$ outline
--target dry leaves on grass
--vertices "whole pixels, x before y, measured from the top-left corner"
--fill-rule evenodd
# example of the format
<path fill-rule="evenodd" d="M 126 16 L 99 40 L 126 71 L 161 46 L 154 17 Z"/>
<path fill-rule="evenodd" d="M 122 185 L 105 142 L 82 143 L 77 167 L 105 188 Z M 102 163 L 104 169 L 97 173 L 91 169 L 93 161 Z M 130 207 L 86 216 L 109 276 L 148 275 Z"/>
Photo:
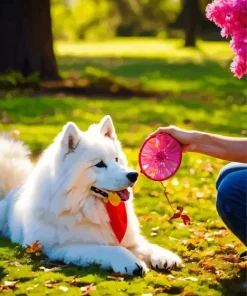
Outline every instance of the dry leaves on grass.
<path fill-rule="evenodd" d="M 4 290 L 14 290 L 16 288 L 16 284 L 20 281 L 5 281 L 3 285 L 0 285 L 0 292 L 2 292 Z"/>
<path fill-rule="evenodd" d="M 149 234 L 153 237 L 157 236 L 158 235 L 158 231 L 160 227 L 158 225 L 157 227 L 153 227 L 152 230 L 151 234 Z"/>
<path fill-rule="evenodd" d="M 96 287 L 92 282 L 92 284 L 85 286 L 84 286 L 80 288 L 82 292 L 81 296 L 82 295 L 87 295 L 93 291 L 97 290 L 96 289 Z"/>
<path fill-rule="evenodd" d="M 226 254 L 237 253 L 236 249 L 235 251 L 236 246 L 234 244 L 230 244 L 220 243 L 219 246 L 222 252 Z"/>
<path fill-rule="evenodd" d="M 214 263 L 213 263 L 211 258 L 209 258 L 211 259 L 207 258 L 205 259 L 200 262 L 199 261 L 199 265 L 203 267 L 206 270 L 210 272 L 216 273 L 217 269 L 217 268 Z"/>
<path fill-rule="evenodd" d="M 48 288 L 52 288 L 58 283 L 56 281 L 52 280 L 49 280 L 45 281 L 45 286 Z"/>
<path fill-rule="evenodd" d="M 40 244 L 38 240 L 36 241 L 30 245 L 27 245 L 26 252 L 29 253 L 37 253 L 41 251 L 43 246 Z"/>
<path fill-rule="evenodd" d="M 237 254 L 230 254 L 226 256 L 223 258 L 223 261 L 231 263 L 238 263 L 239 261 L 239 255 Z"/>
<path fill-rule="evenodd" d="M 189 269 L 189 273 L 191 273 L 197 275 L 202 274 L 202 271 L 198 269 Z"/>
<path fill-rule="evenodd" d="M 70 285 L 80 287 L 80 289 L 82 293 L 81 295 L 87 295 L 93 291 L 97 290 L 96 289 L 96 285 L 93 283 L 85 286 L 81 286 L 84 284 L 82 283 L 78 280 L 78 279 L 76 275 L 72 278 L 73 279 L 67 282 L 70 284 Z"/>
<path fill-rule="evenodd" d="M 167 279 L 170 281 L 178 281 L 176 280 L 185 281 L 192 281 L 197 282 L 198 280 L 197 278 L 193 277 L 188 277 L 184 278 L 180 277 L 176 277 L 172 275 L 167 275 Z"/>
<path fill-rule="evenodd" d="M 234 264 L 234 266 L 240 269 L 247 269 L 247 261 L 243 261 L 245 262 L 242 262 Z"/>
<path fill-rule="evenodd" d="M 221 230 L 213 233 L 215 237 L 224 237 L 230 234 L 229 233 L 227 230 Z"/>
<path fill-rule="evenodd" d="M 119 273 L 112 273 L 111 275 L 107 276 L 107 279 L 117 280 L 119 281 L 123 281 L 125 279 L 130 278 L 132 277 L 126 274 L 122 274 L 118 272 Z"/>
<path fill-rule="evenodd" d="M 16 129 L 18 128 L 13 128 L 10 133 L 12 137 L 18 139 L 19 138 L 21 133 L 20 130 Z"/>
<path fill-rule="evenodd" d="M 71 285 L 74 285 L 75 286 L 79 284 L 79 282 L 77 276 L 74 276 L 72 280 L 71 280 L 67 282 Z"/>

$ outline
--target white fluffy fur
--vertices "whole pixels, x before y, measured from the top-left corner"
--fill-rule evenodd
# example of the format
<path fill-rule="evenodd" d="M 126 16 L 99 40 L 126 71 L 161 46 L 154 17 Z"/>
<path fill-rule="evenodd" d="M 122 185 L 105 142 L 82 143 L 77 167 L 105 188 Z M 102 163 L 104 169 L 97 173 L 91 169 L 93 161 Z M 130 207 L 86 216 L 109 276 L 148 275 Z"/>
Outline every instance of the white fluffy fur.
<path fill-rule="evenodd" d="M 116 135 L 110 116 L 105 116 L 99 124 L 91 126 L 88 131 L 82 133 L 74 123 L 68 123 L 50 146 L 44 152 L 35 168 L 31 172 L 32 166 L 28 156 L 28 150 L 20 143 L 4 137 L 0 138 L 0 197 L 10 191 L 0 203 L 0 232 L 11 240 L 24 246 L 39 240 L 49 258 L 55 260 L 62 260 L 67 263 L 73 263 L 80 266 L 86 266 L 92 263 L 100 263 L 102 268 L 111 268 L 116 272 L 132 274 L 139 270 L 140 265 L 144 271 L 148 270 L 147 266 L 152 266 L 160 268 L 169 268 L 181 264 L 181 259 L 169 251 L 150 243 L 141 236 L 138 220 L 134 212 L 132 189 L 130 198 L 126 203 L 128 222 L 127 230 L 123 241 L 119 244 L 109 224 L 109 219 L 102 199 L 94 195 L 90 189 L 92 185 L 109 191 L 118 191 L 133 185 L 125 175 L 133 170 L 127 167 L 127 161 Z M 101 159 L 107 164 L 107 168 L 100 168 L 94 167 Z M 71 139 L 74 147 L 73 152 L 69 147 Z M 119 161 L 115 162 L 117 156 Z"/>

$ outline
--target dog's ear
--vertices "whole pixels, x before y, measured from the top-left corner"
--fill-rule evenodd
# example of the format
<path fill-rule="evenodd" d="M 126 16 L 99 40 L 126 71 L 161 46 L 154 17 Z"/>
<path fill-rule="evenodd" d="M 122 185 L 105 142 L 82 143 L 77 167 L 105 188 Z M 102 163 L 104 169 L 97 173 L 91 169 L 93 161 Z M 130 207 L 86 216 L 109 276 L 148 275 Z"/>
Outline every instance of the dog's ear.
<path fill-rule="evenodd" d="M 66 146 L 69 150 L 73 150 L 79 141 L 80 135 L 80 131 L 76 124 L 72 122 L 68 122 L 63 128 L 62 135 L 62 139 L 61 137 L 62 143 L 62 144 Z"/>
<path fill-rule="evenodd" d="M 116 139 L 115 127 L 114 126 L 111 117 L 108 115 L 101 120 L 100 125 L 100 130 L 101 134 L 114 140 L 115 139 Z"/>

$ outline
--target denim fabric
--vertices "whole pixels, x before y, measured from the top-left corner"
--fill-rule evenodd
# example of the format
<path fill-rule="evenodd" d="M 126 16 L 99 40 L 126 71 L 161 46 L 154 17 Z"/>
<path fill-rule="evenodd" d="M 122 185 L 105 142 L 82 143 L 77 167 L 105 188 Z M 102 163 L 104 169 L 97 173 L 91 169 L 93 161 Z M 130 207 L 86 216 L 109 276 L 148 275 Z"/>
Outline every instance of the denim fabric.
<path fill-rule="evenodd" d="M 217 196 L 216 205 L 217 210 L 221 218 L 228 228 L 247 246 L 247 164 L 235 163 L 231 163 L 222 168 L 220 173 L 216 182 L 216 187 L 218 192 Z"/>

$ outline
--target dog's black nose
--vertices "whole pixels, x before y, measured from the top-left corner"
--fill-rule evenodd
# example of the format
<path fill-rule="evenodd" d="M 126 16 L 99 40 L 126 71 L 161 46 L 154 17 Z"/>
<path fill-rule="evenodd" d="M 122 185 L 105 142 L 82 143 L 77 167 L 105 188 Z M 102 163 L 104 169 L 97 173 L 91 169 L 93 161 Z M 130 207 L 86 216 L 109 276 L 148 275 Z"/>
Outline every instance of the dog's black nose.
<path fill-rule="evenodd" d="M 133 183 L 137 180 L 138 177 L 138 173 L 136 172 L 130 172 L 132 173 L 128 173 L 126 176 L 129 180 L 130 181 Z"/>

